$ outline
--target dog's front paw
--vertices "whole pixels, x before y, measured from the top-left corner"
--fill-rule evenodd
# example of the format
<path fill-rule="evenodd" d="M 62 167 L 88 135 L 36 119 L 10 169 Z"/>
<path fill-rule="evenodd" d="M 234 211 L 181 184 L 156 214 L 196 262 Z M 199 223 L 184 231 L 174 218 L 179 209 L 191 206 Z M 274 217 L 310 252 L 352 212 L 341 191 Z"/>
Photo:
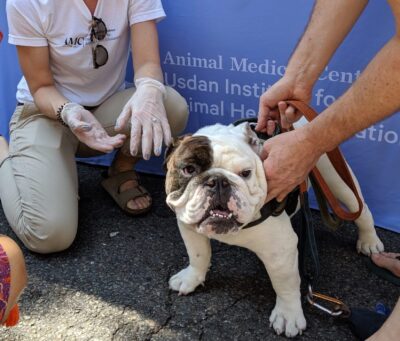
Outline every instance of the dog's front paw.
<path fill-rule="evenodd" d="M 170 278 L 169 285 L 170 289 L 174 290 L 179 292 L 179 295 L 186 295 L 194 291 L 199 284 L 203 284 L 205 277 L 205 273 L 197 270 L 189 265 L 188 267 L 182 270 Z"/>
<path fill-rule="evenodd" d="M 370 256 L 372 252 L 373 253 L 378 253 L 384 251 L 384 246 L 374 230 L 373 231 L 363 232 L 360 231 L 359 236 L 357 243 L 357 251 L 360 252 L 365 255 Z"/>
<path fill-rule="evenodd" d="M 292 305 L 288 306 L 282 303 L 277 300 L 277 302 L 269 318 L 270 324 L 278 335 L 284 333 L 286 337 L 294 337 L 299 334 L 302 334 L 302 331 L 306 329 L 306 322 L 301 306 L 297 307 Z"/>

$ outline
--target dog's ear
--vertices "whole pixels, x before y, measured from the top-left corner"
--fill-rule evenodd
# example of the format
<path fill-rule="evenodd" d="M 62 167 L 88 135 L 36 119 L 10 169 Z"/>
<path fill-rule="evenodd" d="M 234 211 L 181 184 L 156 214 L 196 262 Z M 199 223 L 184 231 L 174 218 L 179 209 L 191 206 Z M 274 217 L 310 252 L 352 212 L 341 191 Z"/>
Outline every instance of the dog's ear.
<path fill-rule="evenodd" d="M 253 123 L 246 122 L 244 122 L 240 124 L 234 129 L 240 129 L 242 134 L 243 135 L 245 140 L 250 146 L 257 155 L 260 155 L 262 148 L 262 142 L 258 137 L 251 125 Z"/>
<path fill-rule="evenodd" d="M 168 169 L 168 163 L 173 153 L 185 138 L 190 136 L 193 134 L 186 134 L 178 137 L 174 137 L 172 143 L 166 148 L 164 156 L 163 168 L 166 173 Z"/>

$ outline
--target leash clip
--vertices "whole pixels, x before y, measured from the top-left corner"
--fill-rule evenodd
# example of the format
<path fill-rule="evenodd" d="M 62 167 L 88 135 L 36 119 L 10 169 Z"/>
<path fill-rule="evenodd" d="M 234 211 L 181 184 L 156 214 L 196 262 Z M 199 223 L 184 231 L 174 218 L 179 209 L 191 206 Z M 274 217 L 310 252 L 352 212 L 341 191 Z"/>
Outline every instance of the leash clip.
<path fill-rule="evenodd" d="M 306 296 L 308 303 L 313 306 L 323 311 L 332 316 L 336 317 L 340 316 L 346 318 L 350 316 L 350 310 L 346 304 L 340 300 L 317 292 L 313 292 L 311 285 L 308 285 L 308 292 Z M 317 302 L 317 300 L 325 301 L 332 305 L 332 308 L 329 308 Z"/>

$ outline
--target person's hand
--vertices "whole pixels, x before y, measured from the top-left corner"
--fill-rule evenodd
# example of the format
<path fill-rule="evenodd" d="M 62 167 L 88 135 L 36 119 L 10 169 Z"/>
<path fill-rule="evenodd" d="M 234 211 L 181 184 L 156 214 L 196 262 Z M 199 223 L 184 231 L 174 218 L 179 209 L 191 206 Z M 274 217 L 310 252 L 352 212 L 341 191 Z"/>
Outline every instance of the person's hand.
<path fill-rule="evenodd" d="M 280 123 L 281 127 L 285 129 L 289 129 L 293 123 L 300 119 L 302 115 L 293 107 L 287 105 L 285 101 L 291 99 L 301 100 L 307 103 L 310 101 L 312 88 L 304 85 L 300 85 L 296 82 L 288 77 L 283 77 L 260 96 L 258 119 L 256 130 L 267 134 L 271 136 L 274 132 L 276 123 Z"/>
<path fill-rule="evenodd" d="M 65 124 L 67 124 L 76 137 L 82 142 L 91 148 L 98 151 L 106 153 L 112 152 L 114 149 L 122 146 L 126 137 L 120 133 L 113 137 L 109 136 L 93 114 L 80 105 L 75 103 L 65 103 L 61 112 L 61 117 Z"/>
<path fill-rule="evenodd" d="M 157 157 L 161 154 L 163 142 L 168 146 L 171 142 L 171 132 L 166 113 L 163 101 L 163 97 L 166 92 L 164 85 L 157 80 L 145 77 L 135 80 L 136 90 L 131 99 L 126 104 L 122 112 L 118 118 L 115 127 L 116 131 L 121 131 L 130 120 L 131 124 L 131 130 L 130 151 L 133 156 L 140 154 L 140 144 L 142 147 L 142 155 L 145 160 L 149 160 L 152 150 Z"/>
<path fill-rule="evenodd" d="M 261 156 L 263 163 L 268 186 L 268 191 L 266 201 L 267 202 L 275 198 L 280 202 L 298 185 L 305 180 L 311 170 L 318 160 L 322 153 L 318 150 L 317 146 L 306 138 L 303 128 L 302 128 L 278 135 L 267 140 L 264 144 Z"/>

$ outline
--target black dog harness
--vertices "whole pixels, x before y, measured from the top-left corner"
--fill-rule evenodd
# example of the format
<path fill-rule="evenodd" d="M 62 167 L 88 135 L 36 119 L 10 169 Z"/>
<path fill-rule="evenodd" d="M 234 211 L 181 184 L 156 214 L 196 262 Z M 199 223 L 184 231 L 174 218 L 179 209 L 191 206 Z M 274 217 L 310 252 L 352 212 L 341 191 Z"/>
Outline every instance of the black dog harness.
<path fill-rule="evenodd" d="M 289 216 L 294 213 L 297 206 L 300 193 L 299 187 L 296 187 L 293 191 L 289 193 L 287 197 L 281 202 L 279 202 L 275 199 L 272 200 L 264 205 L 260 210 L 261 217 L 245 225 L 242 229 L 250 228 L 259 224 L 271 216 L 277 217 L 285 211 Z"/>

